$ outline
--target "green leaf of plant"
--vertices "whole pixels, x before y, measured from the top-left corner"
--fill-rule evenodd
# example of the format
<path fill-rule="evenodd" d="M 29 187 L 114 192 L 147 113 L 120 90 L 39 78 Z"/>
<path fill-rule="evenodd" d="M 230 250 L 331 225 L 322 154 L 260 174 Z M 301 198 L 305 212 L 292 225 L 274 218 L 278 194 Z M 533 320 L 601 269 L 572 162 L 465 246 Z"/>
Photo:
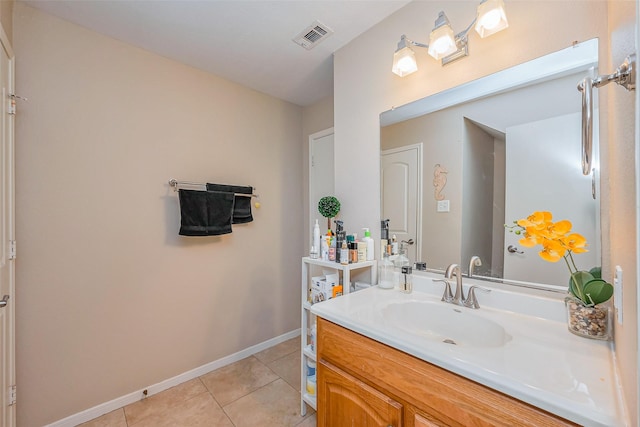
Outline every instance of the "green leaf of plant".
<path fill-rule="evenodd" d="M 592 274 L 595 279 L 601 279 L 602 277 L 601 271 L 601 267 L 594 267 L 588 271 L 590 272 L 588 273 Z"/>
<path fill-rule="evenodd" d="M 614 290 L 612 285 L 601 279 L 595 279 L 590 281 L 584 285 L 584 293 L 588 302 L 592 303 L 597 305 L 606 301 L 610 299 L 613 294 Z"/>
<path fill-rule="evenodd" d="M 591 273 L 584 271 L 577 271 L 571 275 L 569 282 L 569 291 L 575 296 L 579 299 L 588 304 L 589 300 L 585 300 L 584 288 L 585 284 L 595 279 Z"/>

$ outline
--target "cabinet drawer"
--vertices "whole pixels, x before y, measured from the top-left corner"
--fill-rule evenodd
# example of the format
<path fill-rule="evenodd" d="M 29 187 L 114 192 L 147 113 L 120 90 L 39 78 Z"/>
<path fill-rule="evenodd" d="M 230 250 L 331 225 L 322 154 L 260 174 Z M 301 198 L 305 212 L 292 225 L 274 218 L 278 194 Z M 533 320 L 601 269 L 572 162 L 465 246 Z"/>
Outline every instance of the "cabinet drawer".
<path fill-rule="evenodd" d="M 577 425 L 534 407 L 523 402 L 443 369 L 405 353 L 370 339 L 323 319 L 318 318 L 318 357 L 320 361 L 334 365 L 372 387 L 401 402 L 405 402 L 418 409 L 412 416 L 406 414 L 406 426 L 415 426 L 415 414 L 421 412 L 430 416 L 423 417 L 436 425 L 435 420 L 447 426 L 509 426 L 537 427 L 546 426 L 575 426 Z"/>

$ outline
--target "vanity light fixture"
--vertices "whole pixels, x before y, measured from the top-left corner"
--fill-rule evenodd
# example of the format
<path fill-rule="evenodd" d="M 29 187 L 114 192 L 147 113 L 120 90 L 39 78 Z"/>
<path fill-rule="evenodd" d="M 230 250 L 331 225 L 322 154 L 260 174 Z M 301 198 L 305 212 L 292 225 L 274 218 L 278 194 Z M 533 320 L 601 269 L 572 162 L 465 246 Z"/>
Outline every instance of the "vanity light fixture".
<path fill-rule="evenodd" d="M 466 29 L 459 33 L 455 34 L 446 15 L 443 11 L 439 12 L 434 27 L 429 36 L 429 45 L 411 40 L 403 34 L 394 55 L 392 72 L 402 77 L 417 71 L 417 64 L 412 46 L 428 49 L 428 54 L 437 60 L 441 60 L 444 65 L 468 55 L 468 32 L 474 27 L 482 39 L 508 27 L 504 5 L 504 0 L 481 0 L 477 10 L 477 16 Z"/>

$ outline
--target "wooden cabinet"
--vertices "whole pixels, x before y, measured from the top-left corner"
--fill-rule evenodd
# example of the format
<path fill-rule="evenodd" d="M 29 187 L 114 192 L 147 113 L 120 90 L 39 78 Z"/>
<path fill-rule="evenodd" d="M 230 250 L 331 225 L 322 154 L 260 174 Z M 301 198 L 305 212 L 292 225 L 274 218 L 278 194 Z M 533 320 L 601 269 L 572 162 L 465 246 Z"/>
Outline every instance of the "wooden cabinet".
<path fill-rule="evenodd" d="M 319 318 L 318 323 L 318 425 L 322 427 L 347 426 L 440 427 L 491 427 L 495 426 L 512 427 L 516 426 L 531 427 L 577 426 L 573 423 L 407 354 Z M 378 418 L 367 418 L 367 422 L 351 424 L 349 418 L 375 413 Z M 391 408 L 400 412 L 394 419 Z"/>
<path fill-rule="evenodd" d="M 379 391 L 328 363 L 320 362 L 321 368 L 319 372 L 318 382 L 319 388 L 322 392 L 318 394 L 318 405 L 326 410 L 318 413 L 318 427 L 349 427 L 358 426 L 377 427 L 402 426 L 402 405 Z"/>

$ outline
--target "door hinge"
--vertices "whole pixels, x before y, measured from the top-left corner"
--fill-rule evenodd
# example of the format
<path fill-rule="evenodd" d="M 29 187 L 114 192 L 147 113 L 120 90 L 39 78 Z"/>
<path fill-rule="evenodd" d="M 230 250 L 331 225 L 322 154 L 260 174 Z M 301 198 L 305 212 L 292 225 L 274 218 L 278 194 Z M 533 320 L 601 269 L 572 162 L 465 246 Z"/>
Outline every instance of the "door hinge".
<path fill-rule="evenodd" d="M 8 397 L 9 395 L 9 399 L 8 406 L 15 405 L 17 401 L 17 386 L 15 385 L 11 385 L 13 386 L 9 386 L 9 392 Z"/>
<path fill-rule="evenodd" d="M 9 240 L 9 259 L 12 260 L 16 259 L 16 242 L 15 240 L 11 240 L 10 242 Z"/>

